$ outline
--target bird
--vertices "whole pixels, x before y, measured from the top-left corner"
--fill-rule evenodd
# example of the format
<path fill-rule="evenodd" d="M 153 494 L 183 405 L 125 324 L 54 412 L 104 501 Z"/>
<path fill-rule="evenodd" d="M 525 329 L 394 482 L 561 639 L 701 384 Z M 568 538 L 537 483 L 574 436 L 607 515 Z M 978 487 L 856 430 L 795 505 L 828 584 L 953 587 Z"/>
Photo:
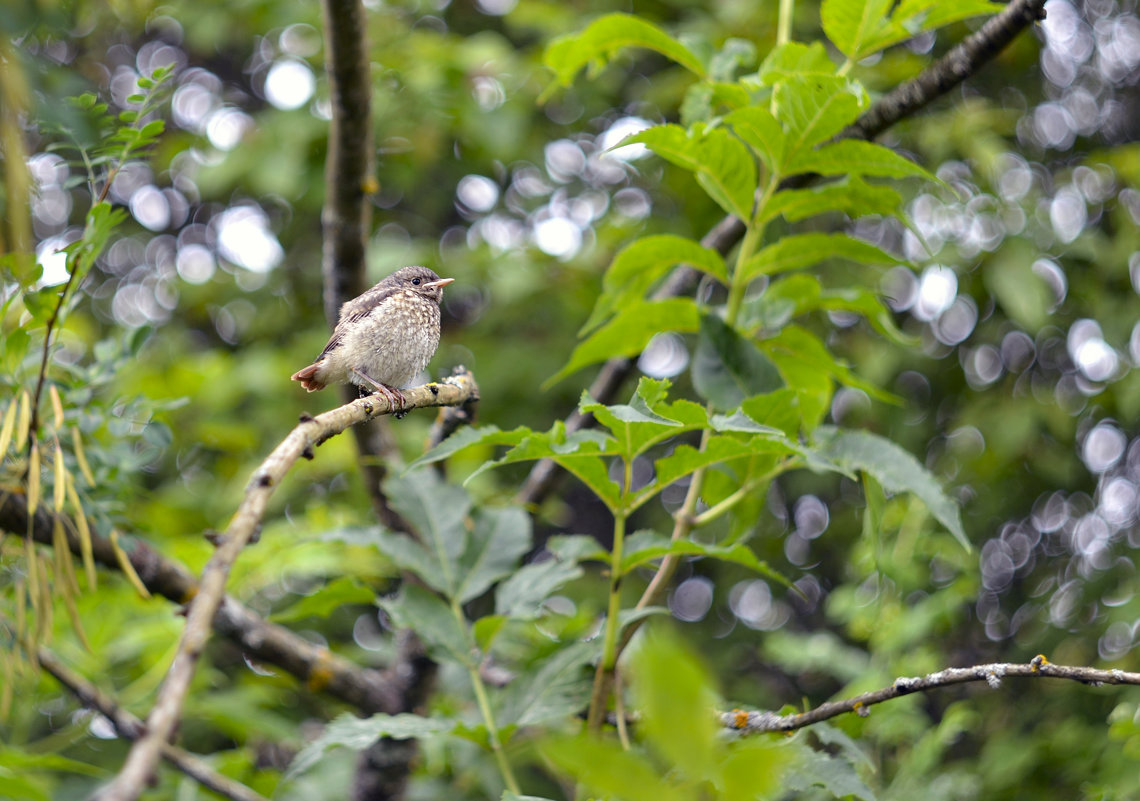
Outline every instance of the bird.
<path fill-rule="evenodd" d="M 394 408 L 397 404 L 402 411 L 407 402 L 400 390 L 425 367 L 437 349 L 440 335 L 440 304 L 444 288 L 456 279 L 442 278 L 425 266 L 406 266 L 389 275 L 364 293 L 341 306 L 338 321 L 328 342 L 315 361 L 292 375 L 290 380 L 299 381 L 308 392 L 318 391 L 333 383 L 352 383 L 363 389 L 370 389 L 385 396 Z"/>

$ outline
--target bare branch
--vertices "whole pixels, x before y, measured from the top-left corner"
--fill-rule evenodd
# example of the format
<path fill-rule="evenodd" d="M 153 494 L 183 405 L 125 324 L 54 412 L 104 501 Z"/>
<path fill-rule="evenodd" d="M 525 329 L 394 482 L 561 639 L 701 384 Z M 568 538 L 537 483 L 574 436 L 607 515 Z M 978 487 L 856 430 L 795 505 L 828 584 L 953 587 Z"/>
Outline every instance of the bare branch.
<path fill-rule="evenodd" d="M 336 325 L 341 304 L 359 295 L 366 289 L 366 269 L 365 252 L 371 216 L 367 198 L 375 189 L 370 105 L 372 88 L 365 34 L 368 22 L 360 0 L 323 0 L 326 59 L 330 90 L 331 116 L 325 172 L 326 200 L 322 211 L 323 245 L 324 306 L 329 325 Z"/>
<path fill-rule="evenodd" d="M 143 721 L 121 707 L 113 698 L 99 690 L 96 686 L 68 668 L 48 649 L 41 647 L 36 651 L 39 664 L 77 697 L 87 707 L 98 712 L 110 721 L 119 735 L 130 740 L 137 740 L 144 730 Z M 246 786 L 211 769 L 204 761 L 181 748 L 168 744 L 162 744 L 161 753 L 163 758 L 205 787 L 234 801 L 269 801 L 265 797 Z"/>
<path fill-rule="evenodd" d="M 878 100 L 838 138 L 873 138 L 925 106 L 977 72 L 1030 24 L 1044 18 L 1044 0 L 1013 0 L 1003 11 L 986 22 L 981 28 L 924 70 L 914 79 L 903 84 Z M 616 358 L 605 362 L 590 388 L 590 395 L 601 403 L 611 403 L 635 367 L 636 359 Z M 524 505 L 539 505 L 552 491 L 561 473 L 554 461 L 545 460 L 536 461 L 515 500 Z M 701 239 L 702 245 L 726 255 L 740 241 L 746 228 L 738 218 L 726 216 Z M 658 300 L 685 295 L 695 286 L 697 275 L 690 267 L 680 266 L 653 295 Z M 566 419 L 567 430 L 571 432 L 591 423 L 575 411 Z"/>
<path fill-rule="evenodd" d="M 134 801 L 144 789 L 160 757 L 162 745 L 168 741 L 180 717 L 183 704 L 199 660 L 209 637 L 212 621 L 223 600 L 225 584 L 232 566 L 242 550 L 258 532 L 270 498 L 284 476 L 296 461 L 320 444 L 353 425 L 395 411 L 387 398 L 369 396 L 303 421 L 274 450 L 254 472 L 243 499 L 201 576 L 199 591 L 190 606 L 186 624 L 175 656 L 146 723 L 147 733 L 133 745 L 119 774 L 96 798 L 102 801 Z M 429 407 L 461 404 L 478 394 L 473 375 L 465 371 L 444 381 L 404 390 L 409 408 Z"/>
<path fill-rule="evenodd" d="M 780 715 L 775 713 L 738 710 L 721 713 L 720 718 L 723 726 L 748 734 L 766 732 L 786 732 L 795 730 L 851 712 L 865 716 L 869 707 L 892 699 L 917 692 L 924 692 L 961 683 L 985 681 L 996 690 L 1004 678 L 1052 678 L 1065 679 L 1093 685 L 1112 684 L 1140 685 L 1140 673 L 1075 666 L 1053 665 L 1041 654 L 1028 663 L 993 663 L 964 668 L 950 668 L 921 677 L 899 677 L 891 686 L 839 701 L 829 702 L 803 713 Z"/>

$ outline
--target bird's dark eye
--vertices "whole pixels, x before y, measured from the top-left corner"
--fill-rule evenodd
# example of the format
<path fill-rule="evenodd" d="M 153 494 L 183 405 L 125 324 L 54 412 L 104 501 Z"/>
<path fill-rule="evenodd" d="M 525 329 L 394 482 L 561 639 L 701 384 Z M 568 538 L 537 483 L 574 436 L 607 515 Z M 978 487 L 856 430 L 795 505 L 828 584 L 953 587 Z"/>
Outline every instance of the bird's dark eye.
<path fill-rule="evenodd" d="M 413 285 L 420 285 L 422 279 L 418 278 L 413 278 L 412 281 Z"/>

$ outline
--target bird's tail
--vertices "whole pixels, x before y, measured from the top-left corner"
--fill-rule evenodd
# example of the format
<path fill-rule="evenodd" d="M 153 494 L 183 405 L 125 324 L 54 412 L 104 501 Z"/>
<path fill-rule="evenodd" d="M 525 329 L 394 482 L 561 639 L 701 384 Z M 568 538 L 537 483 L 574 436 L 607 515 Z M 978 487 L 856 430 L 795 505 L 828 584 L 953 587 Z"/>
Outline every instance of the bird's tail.
<path fill-rule="evenodd" d="M 309 392 L 317 391 L 323 389 L 326 385 L 316 377 L 320 367 L 319 362 L 310 365 L 298 371 L 291 376 L 291 380 L 300 381 L 303 387 Z"/>

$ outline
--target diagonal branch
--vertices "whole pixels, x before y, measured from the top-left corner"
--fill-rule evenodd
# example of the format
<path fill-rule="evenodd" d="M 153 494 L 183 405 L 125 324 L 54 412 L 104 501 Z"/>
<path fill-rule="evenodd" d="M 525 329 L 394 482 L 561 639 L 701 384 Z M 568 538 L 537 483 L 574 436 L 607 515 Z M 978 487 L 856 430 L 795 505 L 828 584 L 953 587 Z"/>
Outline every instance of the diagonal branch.
<path fill-rule="evenodd" d="M 839 701 L 829 702 L 803 713 L 781 715 L 771 712 L 750 712 L 735 710 L 719 714 L 721 722 L 725 727 L 747 734 L 766 732 L 789 732 L 851 712 L 866 717 L 868 707 L 915 692 L 924 692 L 961 683 L 984 681 L 996 690 L 1004 677 L 1065 679 L 1093 685 L 1112 684 L 1140 685 L 1140 673 L 1122 671 L 1117 669 L 1105 670 L 1079 666 L 1053 665 L 1041 654 L 1028 663 L 993 663 L 964 668 L 950 668 L 921 677 L 899 677 L 891 686 Z"/>
<path fill-rule="evenodd" d="M 198 663 L 209 637 L 212 621 L 222 603 L 226 581 L 233 565 L 242 550 L 258 532 L 272 494 L 290 468 L 302 457 L 311 455 L 314 447 L 354 425 L 394 411 L 387 399 L 369 396 L 337 408 L 313 418 L 308 416 L 282 441 L 254 472 L 243 499 L 201 576 L 199 591 L 190 606 L 186 624 L 175 656 L 146 723 L 146 733 L 133 745 L 121 770 L 114 780 L 95 797 L 103 801 L 134 801 L 144 789 L 158 762 L 163 744 L 168 742 L 180 717 L 183 704 Z M 465 371 L 444 381 L 402 391 L 410 408 L 431 407 L 460 404 L 479 394 L 472 373 Z"/>
<path fill-rule="evenodd" d="M 137 740 L 144 730 L 144 722 L 121 707 L 113 698 L 99 690 L 96 686 L 63 664 L 52 651 L 42 647 L 37 650 L 37 659 L 40 665 L 78 698 L 82 704 L 102 715 L 110 721 L 119 735 L 130 740 Z M 243 784 L 216 772 L 200 758 L 181 748 L 163 743 L 161 750 L 162 757 L 203 786 L 234 801 L 269 801 L 265 797 Z"/>
<path fill-rule="evenodd" d="M 1006 8 L 916 76 L 880 98 L 851 126 L 840 134 L 839 138 L 873 138 L 943 95 L 978 71 L 1027 27 L 1045 17 L 1044 0 L 1014 0 Z M 636 364 L 636 359 L 614 358 L 604 364 L 589 389 L 591 396 L 603 404 L 611 403 Z M 554 462 L 544 459 L 535 463 L 516 498 L 523 505 L 539 505 L 554 488 L 561 473 Z M 744 235 L 744 225 L 737 217 L 726 216 L 702 238 L 701 245 L 726 255 Z M 697 280 L 697 271 L 681 265 L 653 295 L 655 300 L 677 297 L 692 290 Z M 566 419 L 567 432 L 571 432 L 593 423 L 575 411 Z"/>

